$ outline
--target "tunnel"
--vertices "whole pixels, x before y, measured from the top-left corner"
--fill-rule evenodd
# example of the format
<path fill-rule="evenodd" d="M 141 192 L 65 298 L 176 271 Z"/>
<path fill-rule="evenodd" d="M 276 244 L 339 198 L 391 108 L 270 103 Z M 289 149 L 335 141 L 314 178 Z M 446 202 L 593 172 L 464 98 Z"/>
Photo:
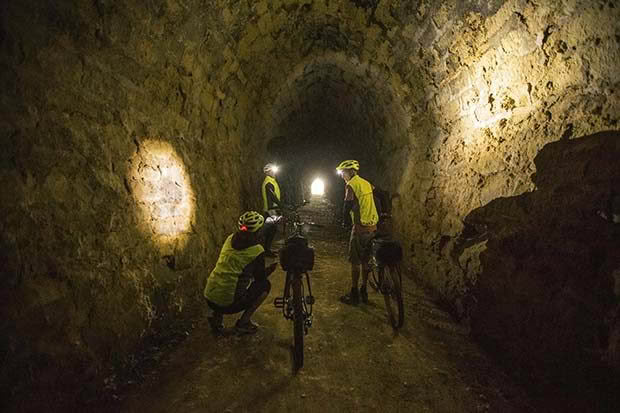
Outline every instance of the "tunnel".
<path fill-rule="evenodd" d="M 429 0 L 159 0 L 139 1 L 83 0 L 64 2 L 25 0 L 0 4 L 1 107 L 0 198 L 0 406 L 7 411 L 238 411 L 375 411 L 386 403 L 397 411 L 618 411 L 617 389 L 620 375 L 620 5 L 615 0 L 499 0 L 434 2 Z M 295 376 L 275 362 L 265 348 L 283 352 L 292 331 L 269 302 L 279 292 L 284 273 L 274 272 L 271 296 L 256 313 L 262 331 L 253 338 L 214 339 L 205 323 L 207 306 L 202 292 L 224 242 L 245 210 L 262 210 L 263 165 L 276 162 L 284 201 L 293 204 L 309 199 L 304 218 L 322 223 L 323 229 L 312 229 L 316 256 L 317 320 L 308 336 L 312 351 L 304 371 Z M 347 158 L 360 161 L 360 176 L 391 195 L 392 236 L 401 246 L 406 322 L 399 336 L 388 329 L 378 297 L 370 307 L 349 308 L 337 300 L 350 282 L 346 248 L 348 237 L 341 228 L 344 187 L 335 167 Z M 325 183 L 325 196 L 311 196 L 309 187 L 317 177 Z M 248 395 L 235 399 L 235 386 L 249 387 Z M 166 400 L 165 384 L 181 383 Z M 352 353 L 365 355 L 340 368 Z"/>

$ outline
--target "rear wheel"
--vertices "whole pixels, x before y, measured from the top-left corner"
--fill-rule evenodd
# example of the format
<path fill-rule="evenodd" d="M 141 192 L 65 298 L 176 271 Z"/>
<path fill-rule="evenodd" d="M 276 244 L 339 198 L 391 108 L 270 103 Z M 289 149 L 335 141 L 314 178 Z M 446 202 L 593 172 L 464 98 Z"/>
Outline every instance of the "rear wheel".
<path fill-rule="evenodd" d="M 379 284 L 378 276 L 377 272 L 373 266 L 369 264 L 368 275 L 368 281 L 370 285 L 374 290 L 378 292 L 380 291 Z"/>
<path fill-rule="evenodd" d="M 398 265 L 393 266 L 387 266 L 383 268 L 383 284 L 382 293 L 384 294 L 384 298 L 389 320 L 393 328 L 396 329 L 400 328 L 404 323 L 404 308 L 401 285 L 400 269 Z"/>
<path fill-rule="evenodd" d="M 304 358 L 303 351 L 304 327 L 304 319 L 302 297 L 302 281 L 301 274 L 296 274 L 292 282 L 293 295 L 294 323 L 294 344 L 293 353 L 294 371 L 299 370 L 303 365 Z"/>

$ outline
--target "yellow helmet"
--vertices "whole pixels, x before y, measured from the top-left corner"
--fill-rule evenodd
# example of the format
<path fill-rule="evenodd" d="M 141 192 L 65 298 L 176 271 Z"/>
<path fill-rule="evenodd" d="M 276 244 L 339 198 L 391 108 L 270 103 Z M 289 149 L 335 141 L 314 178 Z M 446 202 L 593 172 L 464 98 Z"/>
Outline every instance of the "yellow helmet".
<path fill-rule="evenodd" d="M 340 171 L 346 169 L 353 169 L 357 171 L 359 171 L 359 162 L 355 160 L 345 160 L 340 163 L 336 169 L 338 171 Z"/>
<path fill-rule="evenodd" d="M 239 217 L 238 224 L 240 231 L 255 232 L 259 230 L 263 226 L 264 222 L 264 217 L 259 213 L 255 211 L 248 211 L 243 214 Z"/>

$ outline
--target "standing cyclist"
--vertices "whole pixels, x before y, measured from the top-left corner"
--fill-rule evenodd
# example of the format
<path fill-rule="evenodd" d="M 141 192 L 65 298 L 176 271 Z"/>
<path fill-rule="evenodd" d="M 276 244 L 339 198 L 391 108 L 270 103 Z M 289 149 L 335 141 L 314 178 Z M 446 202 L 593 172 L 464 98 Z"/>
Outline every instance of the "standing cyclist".
<path fill-rule="evenodd" d="M 265 218 L 264 239 L 265 256 L 272 258 L 277 255 L 270 250 L 277 231 L 277 225 L 282 218 L 280 209 L 282 204 L 279 184 L 275 178 L 278 168 L 274 163 L 267 163 L 263 169 L 265 176 L 261 189 L 263 201 L 263 214 Z"/>
<path fill-rule="evenodd" d="M 265 269 L 264 249 L 259 242 L 259 232 L 265 220 L 259 212 L 249 211 L 240 216 L 238 223 L 238 230 L 227 238 L 222 248 L 215 267 L 209 276 L 203 293 L 209 306 L 214 313 L 207 318 L 215 334 L 223 333 L 223 315 L 244 312 L 235 324 L 235 331 L 240 334 L 251 334 L 257 331 L 258 325 L 252 321 L 251 317 L 268 295 L 270 291 L 271 285 L 267 278 L 276 269 L 276 262 Z"/>
<path fill-rule="evenodd" d="M 343 213 L 343 222 L 347 222 L 349 215 L 352 223 L 349 247 L 349 259 L 351 263 L 351 269 L 352 285 L 350 293 L 343 296 L 339 299 L 345 304 L 358 305 L 360 298 L 364 303 L 368 303 L 367 285 L 368 277 L 367 251 L 370 241 L 374 237 L 379 219 L 373 196 L 373 187 L 369 182 L 358 175 L 359 163 L 355 160 L 345 160 L 338 165 L 337 170 L 345 182 L 345 193 Z M 360 264 L 362 268 L 362 287 L 358 293 L 358 286 L 360 274 Z"/>

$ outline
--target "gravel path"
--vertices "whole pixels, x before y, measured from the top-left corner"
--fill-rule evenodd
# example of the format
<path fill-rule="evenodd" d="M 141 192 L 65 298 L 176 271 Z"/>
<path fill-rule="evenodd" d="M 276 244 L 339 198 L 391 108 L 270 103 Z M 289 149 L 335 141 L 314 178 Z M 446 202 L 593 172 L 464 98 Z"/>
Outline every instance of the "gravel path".
<path fill-rule="evenodd" d="M 524 392 L 510 381 L 472 342 L 465 328 L 456 324 L 407 278 L 404 283 L 410 283 L 405 300 L 409 301 L 404 328 L 396 336 L 388 324 L 382 296 L 370 291 L 370 304 L 351 307 L 340 303 L 337 298 L 349 288 L 349 266 L 346 260 L 346 235 L 330 224 L 332 213 L 325 202 L 314 202 L 304 208 L 305 219 L 326 224 L 326 228 L 311 231 L 309 236 L 317 258 L 312 277 L 314 294 L 316 298 L 314 324 L 306 338 L 305 367 L 296 375 L 292 375 L 291 362 L 292 326 L 271 303 L 283 288 L 284 274 L 280 268 L 271 276 L 272 286 L 271 295 L 255 315 L 255 320 L 262 326 L 255 336 L 213 337 L 204 319 L 197 324 L 188 338 L 162 357 L 159 364 L 114 407 L 114 411 L 131 412 L 355 412 L 375 411 L 398 412 L 525 412 L 534 410 Z M 227 316 L 224 323 L 231 327 L 237 317 Z"/>

